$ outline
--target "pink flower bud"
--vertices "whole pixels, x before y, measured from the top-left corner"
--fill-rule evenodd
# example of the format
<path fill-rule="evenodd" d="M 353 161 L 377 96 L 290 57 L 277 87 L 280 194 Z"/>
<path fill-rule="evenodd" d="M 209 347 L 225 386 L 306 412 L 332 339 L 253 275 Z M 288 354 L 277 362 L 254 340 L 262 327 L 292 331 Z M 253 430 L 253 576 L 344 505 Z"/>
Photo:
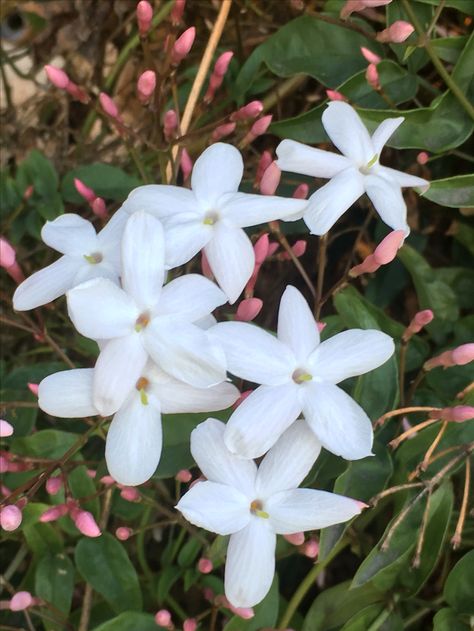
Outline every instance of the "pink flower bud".
<path fill-rule="evenodd" d="M 398 20 L 389 27 L 380 32 L 376 35 L 376 39 L 380 42 L 385 43 L 403 43 L 415 30 L 412 24 L 402 20 Z"/>
<path fill-rule="evenodd" d="M 212 280 L 214 278 L 213 274 L 206 256 L 204 250 L 202 250 L 201 255 L 201 266 L 202 274 L 207 278 Z"/>
<path fill-rule="evenodd" d="M 133 532 L 130 528 L 126 527 L 120 527 L 116 529 L 115 534 L 117 538 L 121 541 L 125 541 L 129 539 Z"/>
<path fill-rule="evenodd" d="M 191 158 L 189 154 L 185 148 L 183 148 L 181 153 L 180 164 L 181 169 L 183 174 L 183 180 L 186 181 L 191 174 L 193 167 L 193 163 Z"/>
<path fill-rule="evenodd" d="M 416 159 L 418 164 L 423 165 L 421 166 L 426 165 L 429 160 L 429 154 L 426 152 L 423 151 L 419 153 L 418 154 Z"/>
<path fill-rule="evenodd" d="M 373 253 L 375 261 L 380 265 L 385 265 L 392 261 L 396 256 L 398 251 L 403 244 L 406 235 L 403 230 L 391 231 L 383 240 L 382 240 Z"/>
<path fill-rule="evenodd" d="M 115 103 L 110 96 L 103 92 L 99 93 L 99 101 L 102 108 L 105 113 L 111 118 L 120 123 L 122 122 L 122 120 L 117 107 Z"/>
<path fill-rule="evenodd" d="M 49 80 L 55 87 L 65 90 L 68 87 L 70 80 L 67 74 L 61 69 L 51 65 L 45 65 L 44 69 Z"/>
<path fill-rule="evenodd" d="M 198 567 L 198 571 L 204 574 L 209 574 L 211 571 L 212 573 L 213 565 L 212 561 L 206 558 L 203 557 L 199 559 L 197 567 Z"/>
<path fill-rule="evenodd" d="M 229 610 L 233 612 L 236 615 L 245 620 L 252 619 L 255 615 L 253 608 L 248 607 L 246 608 L 238 607 L 234 607 L 231 603 L 227 601 Z"/>
<path fill-rule="evenodd" d="M 279 244 L 276 242 L 272 242 L 269 244 L 268 257 L 273 256 L 278 249 L 279 248 Z"/>
<path fill-rule="evenodd" d="M 309 186 L 305 183 L 301 183 L 294 191 L 292 197 L 296 199 L 307 199 L 307 198 L 309 191 Z"/>
<path fill-rule="evenodd" d="M 3 507 L 0 511 L 0 524 L 2 528 L 6 531 L 13 531 L 17 529 L 20 525 L 22 521 L 22 513 L 19 507 L 13 504 Z"/>
<path fill-rule="evenodd" d="M 373 8 L 389 4 L 393 0 L 346 0 L 346 2 L 343 6 L 340 12 L 340 18 L 345 19 L 348 17 L 354 12 L 358 12 L 368 8 Z"/>
<path fill-rule="evenodd" d="M 61 476 L 54 476 L 47 479 L 45 487 L 47 492 L 51 495 L 56 495 L 62 487 L 63 482 Z"/>
<path fill-rule="evenodd" d="M 183 13 L 185 8 L 186 0 L 175 0 L 170 16 L 171 21 L 174 26 L 176 26 L 180 24 L 182 20 Z"/>
<path fill-rule="evenodd" d="M 108 214 L 108 213 L 105 202 L 101 197 L 96 197 L 93 202 L 92 201 L 91 208 L 92 210 L 95 215 L 101 218 L 106 218 Z"/>
<path fill-rule="evenodd" d="M 305 252 L 307 247 L 307 242 L 304 240 L 300 240 L 296 241 L 292 248 L 294 255 L 298 258 L 304 255 Z"/>
<path fill-rule="evenodd" d="M 263 302 L 260 298 L 251 298 L 242 300 L 237 309 L 235 319 L 236 321 L 249 322 L 253 320 L 258 315 L 261 310 L 263 306 Z"/>
<path fill-rule="evenodd" d="M 233 113 L 230 117 L 232 121 L 238 121 L 247 119 L 252 118 L 256 118 L 263 110 L 263 103 L 257 100 L 249 103 Z"/>
<path fill-rule="evenodd" d="M 46 523 L 51 521 L 55 521 L 60 518 L 66 515 L 69 511 L 67 504 L 60 504 L 50 508 L 43 512 L 39 518 L 39 522 Z"/>
<path fill-rule="evenodd" d="M 32 185 L 27 186 L 23 195 L 23 198 L 26 202 L 29 198 L 30 199 L 34 192 L 34 185 L 30 184 Z"/>
<path fill-rule="evenodd" d="M 449 407 L 439 410 L 435 410 L 430 413 L 430 418 L 437 419 L 441 419 L 452 422 L 463 422 L 474 418 L 474 407 L 467 405 L 458 405 L 460 406 Z"/>
<path fill-rule="evenodd" d="M 468 343 L 460 346 L 456 348 L 452 351 L 452 359 L 455 365 L 464 365 L 469 363 L 474 360 L 474 343 Z"/>
<path fill-rule="evenodd" d="M 233 56 L 233 52 L 227 51 L 219 56 L 216 62 L 210 78 L 208 89 L 204 97 L 205 103 L 210 103 L 215 95 L 215 91 L 219 88 L 227 71 L 228 67 Z"/>
<path fill-rule="evenodd" d="M 375 64 L 376 65 L 381 62 L 381 57 L 380 57 L 367 48 L 365 47 L 361 47 L 360 49 L 362 54 L 367 61 L 371 64 Z"/>
<path fill-rule="evenodd" d="M 132 502 L 136 502 L 140 500 L 140 495 L 139 491 L 135 488 L 133 487 L 125 486 L 121 488 L 120 496 L 127 501 Z"/>
<path fill-rule="evenodd" d="M 173 138 L 178 127 L 178 118 L 177 113 L 173 110 L 169 110 L 164 114 L 163 121 L 163 129 L 164 135 L 166 140 L 169 141 Z"/>
<path fill-rule="evenodd" d="M 33 395 L 37 397 L 38 397 L 38 394 L 39 384 L 31 383 L 27 383 L 28 388 Z"/>
<path fill-rule="evenodd" d="M 151 70 L 147 70 L 141 74 L 137 82 L 137 91 L 138 97 L 141 103 L 145 104 L 149 103 L 153 94 L 155 90 L 156 84 L 156 76 L 155 72 Z"/>
<path fill-rule="evenodd" d="M 115 480 L 112 476 L 108 475 L 107 475 L 100 478 L 100 482 L 105 485 L 108 486 L 116 484 L 116 482 Z"/>
<path fill-rule="evenodd" d="M 11 599 L 9 605 L 10 610 L 15 612 L 18 611 L 22 611 L 34 604 L 34 600 L 32 596 L 29 592 L 25 591 L 20 591 L 15 594 Z"/>
<path fill-rule="evenodd" d="M 168 610 L 164 609 L 160 609 L 155 615 L 155 622 L 160 626 L 164 627 L 168 627 L 171 623 L 172 619 L 171 614 Z"/>
<path fill-rule="evenodd" d="M 3 474 L 8 472 L 9 470 L 9 461 L 4 455 L 0 456 L 0 474 Z"/>
<path fill-rule="evenodd" d="M 327 89 L 326 92 L 327 98 L 331 101 L 342 101 L 346 102 L 349 100 L 343 94 L 335 90 Z"/>
<path fill-rule="evenodd" d="M 192 480 L 192 476 L 191 472 L 187 469 L 183 469 L 179 471 L 178 471 L 175 477 L 175 479 L 181 483 L 188 483 Z"/>
<path fill-rule="evenodd" d="M 88 537 L 94 538 L 100 536 L 101 532 L 92 514 L 88 511 L 79 510 L 74 518 L 74 522 L 79 531 L 83 534 Z"/>
<path fill-rule="evenodd" d="M 14 430 L 13 426 L 7 421 L 3 419 L 0 419 L 0 438 L 5 438 L 10 436 L 13 434 Z"/>
<path fill-rule="evenodd" d="M 212 602 L 214 599 L 214 593 L 212 589 L 208 587 L 205 587 L 203 590 L 203 595 L 206 600 L 210 602 Z"/>
<path fill-rule="evenodd" d="M 324 330 L 327 325 L 327 323 L 318 321 L 316 324 L 318 329 L 319 334 L 320 333 Z"/>
<path fill-rule="evenodd" d="M 153 9 L 150 3 L 145 0 L 141 0 L 137 5 L 136 9 L 136 13 L 139 31 L 140 36 L 145 36 L 148 32 L 151 26 L 153 15 Z"/>
<path fill-rule="evenodd" d="M 216 142 L 225 137 L 233 133 L 236 127 L 236 123 L 234 122 L 223 124 L 215 128 L 211 136 L 212 140 Z"/>
<path fill-rule="evenodd" d="M 269 238 L 267 232 L 259 237 L 259 239 L 255 242 L 254 247 L 255 263 L 258 265 L 262 265 L 266 258 L 268 254 L 269 244 Z"/>
<path fill-rule="evenodd" d="M 434 316 L 433 312 L 428 309 L 416 313 L 409 325 L 404 332 L 402 338 L 404 341 L 408 341 L 413 335 L 419 333 L 423 327 L 430 323 L 433 320 Z"/>
<path fill-rule="evenodd" d="M 266 115 L 255 122 L 252 126 L 248 134 L 249 138 L 254 139 L 259 136 L 264 134 L 268 129 L 272 121 L 273 115 Z"/>
<path fill-rule="evenodd" d="M 0 236 L 0 267 L 4 268 L 17 284 L 21 283 L 24 279 L 24 275 L 16 260 L 16 253 L 14 248 L 7 240 Z"/>
<path fill-rule="evenodd" d="M 77 178 L 74 178 L 74 184 L 77 191 L 88 203 L 91 203 L 95 200 L 97 196 L 93 190 L 85 185 L 82 181 Z"/>
<path fill-rule="evenodd" d="M 376 65 L 372 63 L 368 65 L 365 76 L 368 83 L 374 90 L 379 90 L 381 86 L 380 85 L 379 76 Z"/>
<path fill-rule="evenodd" d="M 173 47 L 171 54 L 171 60 L 172 64 L 177 65 L 188 55 L 191 49 L 195 39 L 196 31 L 195 27 L 190 27 L 179 36 L 176 40 Z"/>
<path fill-rule="evenodd" d="M 299 532 L 293 534 L 283 535 L 285 539 L 286 540 L 293 545 L 298 546 L 303 544 L 305 540 L 305 537 L 303 532 Z"/>
<path fill-rule="evenodd" d="M 303 553 L 306 556 L 313 559 L 317 557 L 319 553 L 319 544 L 317 540 L 315 539 L 310 539 L 304 544 Z"/>
<path fill-rule="evenodd" d="M 272 155 L 270 151 L 265 150 L 260 157 L 256 172 L 256 175 L 254 183 L 254 188 L 258 188 L 264 173 L 268 167 L 269 167 L 273 160 Z"/>
<path fill-rule="evenodd" d="M 186 619 L 183 623 L 183 631 L 196 631 L 198 624 L 197 620 L 192 618 L 188 618 L 190 619 Z"/>
<path fill-rule="evenodd" d="M 260 184 L 260 192 L 265 195 L 274 195 L 278 187 L 281 177 L 281 171 L 277 165 L 274 160 L 266 170 L 263 175 Z"/>

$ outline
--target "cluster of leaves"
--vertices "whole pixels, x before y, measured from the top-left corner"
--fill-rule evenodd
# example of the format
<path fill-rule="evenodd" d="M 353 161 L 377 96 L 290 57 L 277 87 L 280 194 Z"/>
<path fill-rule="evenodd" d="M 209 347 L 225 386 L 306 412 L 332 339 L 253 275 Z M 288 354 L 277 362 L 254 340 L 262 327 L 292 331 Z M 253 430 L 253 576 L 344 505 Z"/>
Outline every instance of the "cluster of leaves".
<path fill-rule="evenodd" d="M 28 497 L 21 527 L 4 538 L 5 590 L 27 589 L 44 602 L 30 611 L 38 628 L 105 631 L 152 631 L 157 628 L 152 612 L 164 606 L 172 611 L 175 622 L 204 613 L 203 628 L 250 631 L 284 625 L 303 631 L 425 629 L 431 623 L 436 631 L 468 629 L 473 610 L 473 528 L 466 524 L 460 549 L 453 551 L 449 542 L 458 523 L 465 479 L 466 448 L 474 441 L 473 423 L 449 424 L 439 440 L 434 461 L 416 479 L 411 476 L 440 431 L 441 423 L 428 427 L 393 451 L 387 444 L 400 433 L 398 416 L 376 431 L 376 456 L 348 464 L 325 451 L 305 483 L 375 504 L 351 524 L 330 527 L 320 532 L 319 583 L 304 585 L 313 563 L 283 539 L 277 544 L 278 578 L 250 621 L 206 600 L 205 589 L 221 594 L 225 538 L 196 533 L 180 520 L 172 508 L 182 489 L 173 476 L 192 465 L 188 436 L 204 415 L 164 417 L 164 454 L 152 482 L 140 488 L 140 500 L 131 503 L 99 480 L 107 473 L 103 459 L 105 422 L 99 426 L 79 420 L 59 421 L 41 414 L 25 386 L 67 366 L 66 359 L 78 366 L 92 366 L 98 351 L 94 344 L 74 333 L 67 323 L 63 301 L 37 315 L 21 318 L 11 311 L 12 282 L 2 292 L 6 343 L 11 350 L 2 363 L 1 398 L 16 435 L 7 441 L 13 460 L 27 465 L 5 475 L 4 485 Z M 474 206 L 474 183 L 468 146 L 474 123 L 462 103 L 438 75 L 421 33 L 432 32 L 430 48 L 468 101 L 473 95 L 474 38 L 465 34 L 473 12 L 466 0 L 445 0 L 440 11 L 437 0 L 394 1 L 386 7 L 386 23 L 416 18 L 420 31 L 403 44 L 383 46 L 376 41 L 374 15 L 354 15 L 347 24 L 338 20 L 342 0 L 303 3 L 303 8 L 286 7 L 273 17 L 274 1 L 241 2 L 234 7 L 243 49 L 233 60 L 220 101 L 198 113 L 193 134 L 180 142 L 195 157 L 209 139 L 205 129 L 242 104 L 259 97 L 276 112 L 269 136 L 258 140 L 251 149 L 273 148 L 281 137 L 319 145 L 328 141 L 321 123 L 325 88 L 336 89 L 354 104 L 370 129 L 387 117 L 403 115 L 406 119 L 388 145 L 405 151 L 384 156 L 387 165 L 415 170 L 435 182 L 421 200 L 409 196 L 410 223 L 416 227 L 393 263 L 368 278 L 330 290 L 354 259 L 385 233 L 376 220 L 363 224 L 362 206 L 337 226 L 329 241 L 324 287 L 329 297 L 322 307 L 323 339 L 346 328 L 377 328 L 393 336 L 398 346 L 397 354 L 381 368 L 343 384 L 374 420 L 403 405 L 445 407 L 460 402 L 473 405 L 472 390 L 461 400 L 455 398 L 472 380 L 469 366 L 421 373 L 424 360 L 447 349 L 472 341 L 474 276 L 469 264 L 474 253 L 474 231 L 468 220 Z M 24 146 L 25 158 L 1 173 L 2 231 L 19 249 L 19 261 L 28 274 L 53 260 L 38 239 L 42 224 L 66 211 L 88 214 L 72 183 L 77 176 L 115 208 L 137 186 L 170 156 L 170 146 L 152 152 L 145 127 L 136 133 L 138 161 L 126 152 L 112 156 L 107 121 L 101 120 L 101 130 L 64 163 Z M 260 324 L 274 327 L 274 305 L 288 281 L 305 288 L 296 268 L 275 258 L 266 263 L 257 287 L 265 305 Z M 52 524 L 38 522 L 45 509 L 73 497 L 95 516 L 104 533 L 96 539 L 82 538 L 68 516 Z M 414 311 L 431 308 L 436 319 L 408 345 L 401 389 L 399 350 L 402 334 Z M 205 45 L 204 39 L 176 81 L 177 104 L 184 106 Z M 378 92 L 367 84 L 361 45 L 384 57 L 378 66 L 381 88 Z M 302 262 L 312 283 L 317 284 L 317 238 L 311 236 Z M 73 138 L 91 127 L 88 108 L 81 105 L 68 122 Z M 48 476 L 62 474 L 67 483 L 57 495 L 49 496 L 41 485 Z M 247 43 L 256 33 L 249 24 L 258 16 L 266 36 L 259 46 Z M 201 555 L 211 560 L 216 571 L 204 576 L 195 566 Z M 1 612 L 6 625 L 25 624 L 24 613 Z M 308 238 L 303 223 L 290 225 L 289 239 Z M 122 525 L 137 533 L 122 543 L 113 534 Z M 186 20 L 204 26 L 204 19 L 190 3 Z M 424 168 L 414 163 L 417 151 L 428 151 L 432 157 Z M 230 26 L 223 36 L 222 49 L 236 47 Z M 289 177 L 280 186 L 284 195 L 299 181 Z M 98 153 L 116 159 L 114 165 L 94 161 Z M 246 132 L 238 129 L 230 141 L 237 143 Z M 106 83 L 110 90 L 123 67 Z M 413 393 L 409 386 L 415 379 L 421 383 Z M 215 20 L 212 3 L 204 10 Z M 412 424 L 426 417 L 410 415 Z M 421 486 L 402 487 L 415 479 Z M 305 599 L 293 600 L 301 588 Z"/>

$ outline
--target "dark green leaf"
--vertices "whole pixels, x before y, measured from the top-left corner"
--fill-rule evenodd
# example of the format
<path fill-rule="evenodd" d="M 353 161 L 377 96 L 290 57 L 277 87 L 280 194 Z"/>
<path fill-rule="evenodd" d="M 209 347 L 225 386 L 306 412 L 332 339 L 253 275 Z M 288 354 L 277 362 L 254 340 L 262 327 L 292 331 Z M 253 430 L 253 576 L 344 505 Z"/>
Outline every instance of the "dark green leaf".
<path fill-rule="evenodd" d="M 360 611 L 342 627 L 341 631 L 367 631 L 369 628 L 381 631 L 403 631 L 403 623 L 401 618 L 395 613 L 386 608 L 382 605 L 378 604 L 373 604 Z"/>
<path fill-rule="evenodd" d="M 279 609 L 279 600 L 278 577 L 276 574 L 271 587 L 263 601 L 254 607 L 255 616 L 247 621 L 238 616 L 234 616 L 224 627 L 224 631 L 260 631 L 265 628 L 272 628 L 276 625 Z"/>
<path fill-rule="evenodd" d="M 74 185 L 74 178 L 78 178 L 85 184 L 94 190 L 98 196 L 117 201 L 124 201 L 132 189 L 144 184 L 136 178 L 127 174 L 121 169 L 108 164 L 98 163 L 93 164 L 79 167 L 67 173 L 64 177 L 61 184 L 61 192 L 64 200 L 76 204 L 85 203 L 84 200 L 77 192 Z"/>
<path fill-rule="evenodd" d="M 465 207 L 474 207 L 474 175 L 463 175 L 432 181 L 429 189 L 423 195 L 423 196 L 440 205 L 454 208 Z"/>
<path fill-rule="evenodd" d="M 153 615 L 144 613 L 124 612 L 118 616 L 94 628 L 93 631 L 158 631 L 159 628 L 156 623 Z"/>
<path fill-rule="evenodd" d="M 57 528 L 48 523 L 43 523 L 39 522 L 39 518 L 50 506 L 46 504 L 38 503 L 28 503 L 23 510 L 23 518 L 21 526 L 23 532 L 28 546 L 33 552 L 39 556 L 43 556 L 51 553 L 60 552 L 63 547 L 63 542 Z"/>
<path fill-rule="evenodd" d="M 468 621 L 464 622 L 460 620 L 456 612 L 450 608 L 443 608 L 435 614 L 433 621 L 433 631 L 470 631 L 472 628 Z"/>
<path fill-rule="evenodd" d="M 64 614 L 66 620 L 71 606 L 74 584 L 74 567 L 69 558 L 64 553 L 59 553 L 54 555 L 50 554 L 43 557 L 40 561 L 37 567 L 35 577 L 35 592 L 37 596 L 49 602 L 57 609 Z M 64 627 L 64 623 L 55 623 L 45 620 L 44 624 L 48 630 L 63 631 Z"/>
<path fill-rule="evenodd" d="M 473 615 L 474 613 L 474 601 L 472 589 L 474 584 L 474 549 L 464 555 L 457 563 L 451 571 L 446 581 L 444 589 L 444 598 L 453 609 L 459 613 Z"/>
<path fill-rule="evenodd" d="M 35 456 L 44 458 L 59 459 L 80 439 L 79 435 L 58 430 L 47 429 L 39 431 L 27 437 L 15 439 L 13 446 L 16 454 L 23 455 Z"/>

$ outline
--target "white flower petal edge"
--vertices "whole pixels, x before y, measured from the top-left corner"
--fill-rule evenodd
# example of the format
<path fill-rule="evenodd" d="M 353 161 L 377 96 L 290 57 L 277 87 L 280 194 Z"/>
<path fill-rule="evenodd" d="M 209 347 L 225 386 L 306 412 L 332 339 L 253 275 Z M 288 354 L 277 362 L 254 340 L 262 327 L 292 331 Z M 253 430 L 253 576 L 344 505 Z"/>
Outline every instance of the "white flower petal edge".
<path fill-rule="evenodd" d="M 277 158 L 276 164 L 282 170 L 313 177 L 330 178 L 334 176 L 339 172 L 353 165 L 350 160 L 344 156 L 308 146 L 296 141 L 285 139 L 278 146 L 276 150 Z"/>
<path fill-rule="evenodd" d="M 298 361 L 305 361 L 309 354 L 315 350 L 320 341 L 320 337 L 318 327 L 313 315 L 301 292 L 289 284 L 286 288 L 281 298 L 278 316 L 278 340 L 289 346 L 295 355 Z"/>
<path fill-rule="evenodd" d="M 97 415 L 98 411 L 94 405 L 92 395 L 92 389 L 94 369 L 75 369 L 62 371 L 48 376 L 40 382 L 38 392 L 38 404 L 41 409 L 48 414 L 62 418 L 78 418 Z"/>

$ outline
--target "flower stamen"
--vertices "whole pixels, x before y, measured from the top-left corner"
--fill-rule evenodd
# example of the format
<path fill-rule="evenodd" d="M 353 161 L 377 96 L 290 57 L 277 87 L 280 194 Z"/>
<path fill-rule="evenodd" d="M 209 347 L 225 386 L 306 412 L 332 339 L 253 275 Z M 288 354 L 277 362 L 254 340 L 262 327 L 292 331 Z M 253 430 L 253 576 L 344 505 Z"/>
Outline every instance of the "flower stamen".
<path fill-rule="evenodd" d="M 312 375 L 303 369 L 298 369 L 293 372 L 292 378 L 295 383 L 300 384 L 311 381 L 313 379 Z"/>
<path fill-rule="evenodd" d="M 364 166 L 360 167 L 359 170 L 362 174 L 367 175 L 370 173 L 370 169 L 374 166 L 377 161 L 379 157 L 378 154 L 374 154 L 374 155 L 370 161 Z"/>
<path fill-rule="evenodd" d="M 212 226 L 218 221 L 219 217 L 216 211 L 211 211 L 206 214 L 206 215 L 203 220 L 204 225 L 208 225 Z"/>
<path fill-rule="evenodd" d="M 103 258 L 103 257 L 102 253 L 98 252 L 87 255 L 83 255 L 85 260 L 89 263 L 93 265 L 102 262 Z"/>
<path fill-rule="evenodd" d="M 148 405 L 148 397 L 146 391 L 147 388 L 149 384 L 149 381 L 144 377 L 140 377 L 136 384 L 136 388 L 139 392 L 140 396 L 140 400 L 143 405 Z"/>
<path fill-rule="evenodd" d="M 268 519 L 270 515 L 266 512 L 262 510 L 263 506 L 261 500 L 253 500 L 250 505 L 250 512 L 256 516 L 264 519 Z"/>
<path fill-rule="evenodd" d="M 142 331 L 149 323 L 150 321 L 150 317 L 149 313 L 145 312 L 144 311 L 137 319 L 135 325 L 135 331 L 138 332 Z"/>

